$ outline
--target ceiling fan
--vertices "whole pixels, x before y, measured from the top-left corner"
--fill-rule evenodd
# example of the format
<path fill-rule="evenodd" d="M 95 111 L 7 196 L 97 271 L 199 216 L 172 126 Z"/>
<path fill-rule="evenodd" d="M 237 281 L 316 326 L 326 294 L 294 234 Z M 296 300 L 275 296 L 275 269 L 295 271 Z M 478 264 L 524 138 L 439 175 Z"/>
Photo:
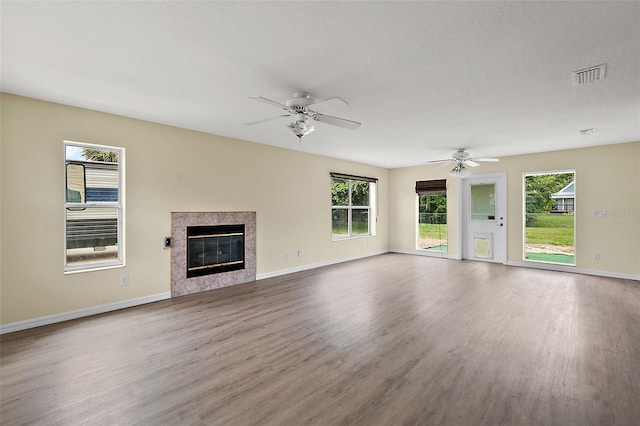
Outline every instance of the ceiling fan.
<path fill-rule="evenodd" d="M 447 174 L 457 177 L 466 177 L 472 173 L 464 166 L 475 167 L 481 165 L 477 162 L 498 162 L 500 158 L 486 157 L 471 158 L 464 148 L 460 148 L 454 153 L 453 153 L 451 158 L 431 161 L 426 162 L 429 164 L 448 163 L 455 163 L 455 167 Z"/>
<path fill-rule="evenodd" d="M 250 97 L 250 99 L 254 99 L 282 109 L 285 113 L 278 116 L 251 122 L 245 124 L 252 125 L 274 120 L 284 117 L 293 117 L 294 121 L 287 126 L 301 141 L 303 137 L 307 135 L 315 130 L 315 126 L 310 124 L 311 120 L 352 130 L 355 130 L 362 124 L 358 122 L 320 113 L 310 108 L 310 106 L 314 106 L 335 99 L 340 101 L 348 105 L 348 103 L 339 97 L 332 97 L 318 101 L 312 98 L 309 93 L 300 91 L 294 93 L 291 99 L 287 100 L 284 104 L 279 102 L 262 97 Z"/>

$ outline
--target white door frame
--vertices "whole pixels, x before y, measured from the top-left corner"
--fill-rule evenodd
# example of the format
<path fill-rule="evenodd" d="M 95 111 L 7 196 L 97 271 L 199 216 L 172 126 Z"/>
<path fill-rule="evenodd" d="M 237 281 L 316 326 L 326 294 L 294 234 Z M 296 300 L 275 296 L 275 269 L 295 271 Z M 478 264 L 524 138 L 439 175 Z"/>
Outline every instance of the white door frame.
<path fill-rule="evenodd" d="M 505 172 L 494 173 L 478 175 L 474 174 L 460 179 L 459 183 L 458 198 L 458 248 L 459 252 L 458 259 L 465 259 L 464 254 L 468 236 L 467 235 L 465 222 L 468 215 L 468 205 L 463 196 L 467 191 L 466 186 L 472 180 L 480 179 L 495 180 L 501 181 L 502 197 L 503 201 L 502 212 L 496 212 L 496 216 L 501 213 L 503 230 L 499 235 L 500 239 L 494 243 L 499 244 L 503 247 L 503 256 L 501 259 L 495 258 L 492 262 L 507 264 L 507 181 Z M 468 257 L 468 260 L 477 260 Z"/>

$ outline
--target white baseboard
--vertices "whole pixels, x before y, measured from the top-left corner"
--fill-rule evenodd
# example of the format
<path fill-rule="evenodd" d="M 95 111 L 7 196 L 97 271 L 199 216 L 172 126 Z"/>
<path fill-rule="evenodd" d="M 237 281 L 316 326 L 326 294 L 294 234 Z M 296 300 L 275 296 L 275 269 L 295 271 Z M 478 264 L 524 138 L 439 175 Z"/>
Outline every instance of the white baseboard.
<path fill-rule="evenodd" d="M 634 280 L 640 280 L 640 275 L 603 271 L 584 269 L 554 264 L 549 264 L 532 262 L 518 261 L 509 261 L 504 265 L 538 269 L 581 274 Z M 415 255 L 430 257 L 443 258 L 451 260 L 462 260 L 462 258 L 457 256 L 445 257 L 436 253 L 430 253 L 418 250 L 405 250 L 391 249 L 390 252 L 402 254 Z"/>
<path fill-rule="evenodd" d="M 75 319 L 145 304 L 171 298 L 171 292 L 165 292 L 133 299 L 77 310 L 35 318 L 17 322 L 0 325 L 0 334 L 4 334 Z M 383 250 L 345 258 L 335 259 L 272 272 L 257 275 L 256 279 L 258 280 L 316 268 L 377 255 L 387 253 L 387 250 Z"/>
<path fill-rule="evenodd" d="M 31 319 L 2 325 L 0 325 L 0 334 L 4 334 L 27 329 L 56 323 L 89 316 L 117 310 L 145 304 L 162 300 L 168 299 L 172 296 L 170 292 L 166 292 L 156 294 L 97 306 L 83 309 L 65 312 Z"/>
<path fill-rule="evenodd" d="M 428 252 L 421 250 L 407 250 L 391 249 L 390 252 L 402 254 L 415 255 L 430 257 L 440 258 L 452 260 L 460 260 L 462 259 L 456 256 L 451 256 L 445 253 L 445 254 L 433 252 Z"/>
<path fill-rule="evenodd" d="M 346 258 L 333 259 L 326 261 L 303 265 L 296 267 L 280 270 L 259 274 L 258 273 L 255 280 L 260 280 L 284 275 L 288 274 L 317 268 L 345 262 L 364 258 L 382 254 L 390 252 L 387 250 L 383 250 L 379 251 L 371 252 Z"/>
<path fill-rule="evenodd" d="M 635 280 L 640 280 L 640 275 L 594 270 L 563 266 L 561 265 L 519 261 L 511 261 L 506 263 L 506 265 L 511 266 L 524 267 L 528 268 L 548 270 L 562 272 L 574 273 L 615 278 Z"/>

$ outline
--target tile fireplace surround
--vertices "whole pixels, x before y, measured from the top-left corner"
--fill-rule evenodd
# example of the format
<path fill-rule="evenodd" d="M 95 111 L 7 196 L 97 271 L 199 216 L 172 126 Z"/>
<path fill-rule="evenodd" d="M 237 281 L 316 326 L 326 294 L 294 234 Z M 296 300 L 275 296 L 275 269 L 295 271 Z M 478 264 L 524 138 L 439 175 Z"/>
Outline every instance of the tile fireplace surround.
<path fill-rule="evenodd" d="M 171 296 L 175 297 L 248 282 L 256 280 L 256 212 L 172 212 L 171 277 Z M 234 225 L 245 224 L 245 269 L 189 278 L 186 277 L 187 249 L 187 227 L 197 226 Z"/>

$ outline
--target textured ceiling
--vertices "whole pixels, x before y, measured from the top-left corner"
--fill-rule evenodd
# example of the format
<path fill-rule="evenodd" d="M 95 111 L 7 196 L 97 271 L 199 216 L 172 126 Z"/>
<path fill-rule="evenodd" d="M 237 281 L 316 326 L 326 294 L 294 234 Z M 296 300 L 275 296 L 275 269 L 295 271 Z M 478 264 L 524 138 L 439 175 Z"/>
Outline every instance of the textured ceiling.
<path fill-rule="evenodd" d="M 640 2 L 128 2 L 1 2 L 1 90 L 10 93 L 276 146 L 387 167 L 415 165 L 449 156 L 458 147 L 467 147 L 473 156 L 501 156 L 640 140 Z M 284 118 L 252 126 L 243 123 L 279 115 L 277 108 L 248 98 L 260 95 L 283 103 L 301 89 L 320 99 L 340 95 L 350 106 L 331 101 L 317 108 L 321 112 L 363 122 L 356 132 L 317 122 L 315 132 L 304 138 L 301 145 L 286 126 L 290 121 Z M 607 63 L 607 79 L 585 86 L 572 86 L 571 71 Z M 579 129 L 597 128 L 594 135 L 579 136 Z"/>

